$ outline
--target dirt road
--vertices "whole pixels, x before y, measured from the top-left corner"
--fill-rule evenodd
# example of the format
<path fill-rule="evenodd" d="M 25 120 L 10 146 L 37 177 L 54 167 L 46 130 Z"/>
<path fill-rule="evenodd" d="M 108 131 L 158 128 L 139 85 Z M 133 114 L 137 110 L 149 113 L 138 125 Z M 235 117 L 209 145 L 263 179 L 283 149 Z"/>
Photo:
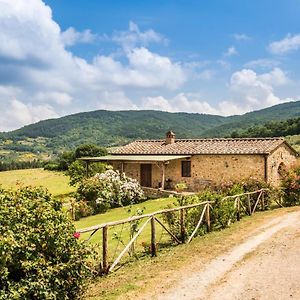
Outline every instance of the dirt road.
<path fill-rule="evenodd" d="M 252 237 L 228 252 L 212 261 L 201 269 L 179 283 L 173 288 L 154 298 L 161 300 L 174 299 L 244 299 L 249 299 L 253 300 L 260 299 L 300 299 L 300 211 L 288 213 L 282 217 L 277 218 L 261 227 L 254 233 Z"/>

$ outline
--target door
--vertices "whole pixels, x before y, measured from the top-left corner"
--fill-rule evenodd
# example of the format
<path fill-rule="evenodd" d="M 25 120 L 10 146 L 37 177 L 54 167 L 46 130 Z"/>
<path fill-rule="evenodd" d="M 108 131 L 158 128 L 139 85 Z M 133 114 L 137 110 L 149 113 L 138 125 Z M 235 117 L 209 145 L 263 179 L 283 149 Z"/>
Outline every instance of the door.
<path fill-rule="evenodd" d="M 147 187 L 151 187 L 152 185 L 152 164 L 141 164 L 140 176 L 140 180 L 141 186 Z"/>

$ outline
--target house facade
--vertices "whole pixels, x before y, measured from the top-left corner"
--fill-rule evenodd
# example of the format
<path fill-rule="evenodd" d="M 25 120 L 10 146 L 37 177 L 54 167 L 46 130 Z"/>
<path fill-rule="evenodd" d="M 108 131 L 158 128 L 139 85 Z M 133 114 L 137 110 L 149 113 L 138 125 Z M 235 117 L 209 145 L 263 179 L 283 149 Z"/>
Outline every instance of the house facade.
<path fill-rule="evenodd" d="M 113 168 L 125 173 L 128 176 L 136 179 L 140 182 L 142 186 L 155 188 L 168 189 L 174 189 L 175 184 L 185 182 L 189 191 L 197 191 L 208 185 L 231 181 L 239 181 L 244 179 L 253 178 L 265 181 L 275 186 L 279 185 L 282 168 L 287 168 L 296 162 L 298 154 L 283 138 L 275 138 L 201 139 L 176 139 L 175 134 L 169 130 L 164 140 L 147 140 L 135 141 L 127 145 L 114 149 L 109 156 L 96 158 L 90 161 L 105 161 L 111 164 Z"/>

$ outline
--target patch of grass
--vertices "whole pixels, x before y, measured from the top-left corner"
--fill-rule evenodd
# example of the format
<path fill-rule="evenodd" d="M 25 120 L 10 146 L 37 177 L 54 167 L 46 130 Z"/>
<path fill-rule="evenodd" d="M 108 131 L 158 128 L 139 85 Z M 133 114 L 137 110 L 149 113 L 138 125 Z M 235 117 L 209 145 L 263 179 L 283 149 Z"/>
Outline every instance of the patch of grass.
<path fill-rule="evenodd" d="M 100 224 L 109 222 L 128 218 L 133 215 L 134 215 L 137 209 L 144 209 L 144 214 L 154 212 L 165 208 L 169 204 L 175 202 L 175 197 L 170 197 L 168 198 L 162 198 L 158 199 L 150 200 L 137 204 L 135 204 L 130 207 L 129 206 L 112 209 L 105 213 L 87 217 L 75 222 L 76 229 L 84 228 Z M 129 207 L 131 210 L 131 212 L 128 212 Z"/>
<path fill-rule="evenodd" d="M 122 219 L 126 219 L 136 214 L 137 210 L 142 209 L 144 214 L 146 214 L 166 208 L 168 204 L 175 202 L 175 198 L 172 197 L 168 198 L 162 198 L 153 200 L 149 200 L 135 205 L 112 209 L 105 213 L 83 218 L 75 223 L 76 228 L 80 229 Z M 126 224 L 109 227 L 108 234 L 108 250 L 109 261 L 113 261 L 116 257 L 130 240 L 131 223 L 126 223 Z M 150 242 L 150 238 L 151 232 L 150 223 L 148 223 L 142 233 L 138 238 L 135 244 L 135 255 L 139 256 L 144 255 L 149 250 L 148 246 Z M 163 247 L 163 243 L 169 243 L 169 237 L 158 224 L 156 232 L 158 240 L 161 242 L 161 247 Z M 90 244 L 96 244 L 97 249 L 101 249 L 102 237 L 102 230 L 100 230 L 94 234 L 89 241 Z M 129 260 L 133 259 L 126 254 L 122 260 L 123 264 Z M 85 233 L 81 235 L 81 239 L 87 239 L 91 233 Z M 147 219 L 147 217 L 139 222 L 138 227 L 139 229 Z M 127 212 L 130 208 L 131 212 Z"/>
<path fill-rule="evenodd" d="M 187 277 L 194 272 L 200 269 L 211 260 L 229 250 L 234 246 L 249 238 L 258 227 L 276 217 L 283 216 L 287 213 L 294 211 L 299 210 L 299 206 L 290 208 L 285 208 L 256 213 L 250 217 L 245 217 L 239 222 L 232 224 L 232 226 L 226 229 L 195 238 L 190 244 L 167 248 L 159 251 L 158 257 L 154 258 L 145 256 L 138 260 L 128 263 L 116 272 L 104 277 L 97 278 L 89 287 L 84 299 L 87 300 L 96 300 L 101 299 L 105 300 L 120 299 L 137 299 L 140 297 L 147 299 L 155 298 L 155 295 L 163 293 L 165 289 L 170 287 L 183 277 Z"/>
<path fill-rule="evenodd" d="M 62 173 L 58 172 L 49 171 L 41 169 L 27 169 L 23 170 L 16 170 L 0 172 L 0 184 L 3 188 L 8 189 L 17 189 L 21 186 L 41 186 L 47 189 L 53 196 L 57 196 L 66 195 L 71 193 L 75 191 L 74 187 L 69 186 L 69 178 Z"/>

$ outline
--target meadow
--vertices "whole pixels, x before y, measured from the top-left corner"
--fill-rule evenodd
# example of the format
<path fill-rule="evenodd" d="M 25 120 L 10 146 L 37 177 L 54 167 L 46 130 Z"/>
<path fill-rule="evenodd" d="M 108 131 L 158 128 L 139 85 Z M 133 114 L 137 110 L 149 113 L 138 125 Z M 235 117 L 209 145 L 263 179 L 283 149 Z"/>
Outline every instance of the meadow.
<path fill-rule="evenodd" d="M 41 186 L 45 188 L 54 196 L 61 196 L 63 197 L 75 191 L 75 188 L 69 185 L 69 178 L 60 172 L 49 171 L 41 169 L 24 169 L 22 170 L 16 170 L 0 172 L 0 185 L 5 189 L 12 189 L 14 190 L 19 188 L 22 186 L 32 186 L 36 187 Z"/>

